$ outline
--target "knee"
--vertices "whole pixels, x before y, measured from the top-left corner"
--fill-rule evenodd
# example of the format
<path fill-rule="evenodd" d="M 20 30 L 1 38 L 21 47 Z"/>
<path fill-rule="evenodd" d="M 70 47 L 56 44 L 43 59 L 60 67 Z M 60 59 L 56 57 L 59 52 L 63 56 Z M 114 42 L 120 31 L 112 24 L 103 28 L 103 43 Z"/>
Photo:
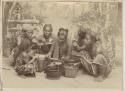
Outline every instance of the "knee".
<path fill-rule="evenodd" d="M 94 62 L 100 62 L 104 60 L 106 58 L 101 54 L 99 54 L 95 57 Z"/>
<path fill-rule="evenodd" d="M 96 57 L 97 59 L 101 59 L 104 58 L 104 55 L 100 54 L 99 53 Z"/>
<path fill-rule="evenodd" d="M 41 60 L 45 60 L 46 56 L 44 55 L 39 55 L 38 59 Z"/>

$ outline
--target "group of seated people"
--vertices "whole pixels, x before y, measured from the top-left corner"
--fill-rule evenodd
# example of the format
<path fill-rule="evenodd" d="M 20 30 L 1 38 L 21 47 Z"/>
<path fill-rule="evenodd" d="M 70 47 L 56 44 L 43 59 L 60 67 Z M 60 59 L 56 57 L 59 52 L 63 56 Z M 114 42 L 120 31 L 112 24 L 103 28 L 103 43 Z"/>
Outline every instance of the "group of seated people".
<path fill-rule="evenodd" d="M 10 56 L 14 58 L 13 59 L 11 62 L 11 63 L 16 71 L 18 75 L 24 75 L 26 76 L 30 74 L 31 72 L 35 77 L 35 72 L 41 72 L 45 70 L 46 68 L 47 61 L 45 61 L 49 58 L 53 58 L 59 60 L 61 60 L 62 62 L 73 61 L 71 60 L 77 61 L 81 63 L 81 68 L 83 69 L 89 74 L 93 76 L 99 78 L 97 79 L 102 80 L 108 76 L 112 69 L 112 65 L 110 60 L 104 55 L 100 47 L 99 46 L 100 40 L 96 38 L 96 36 L 92 33 L 90 29 L 79 29 L 77 35 L 74 40 L 70 41 L 72 40 L 68 39 L 68 29 L 62 28 L 60 28 L 58 32 L 57 37 L 53 36 L 53 29 L 51 24 L 45 24 L 43 28 L 43 34 L 37 37 L 32 37 L 34 31 L 24 28 L 23 27 L 20 36 L 20 41 L 17 46 L 13 49 Z"/>

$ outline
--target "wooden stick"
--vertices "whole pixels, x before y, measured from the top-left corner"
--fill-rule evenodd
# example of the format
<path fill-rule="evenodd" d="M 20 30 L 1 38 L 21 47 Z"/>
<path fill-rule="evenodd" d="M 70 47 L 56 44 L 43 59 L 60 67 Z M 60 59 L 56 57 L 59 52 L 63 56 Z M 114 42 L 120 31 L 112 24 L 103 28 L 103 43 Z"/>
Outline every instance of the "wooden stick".
<path fill-rule="evenodd" d="M 10 68 L 2 67 L 0 65 L 0 68 L 7 70 L 12 70 Z"/>
<path fill-rule="evenodd" d="M 93 62 L 91 62 L 83 56 L 79 55 L 76 55 L 76 56 L 84 59 L 87 63 L 91 64 Z"/>

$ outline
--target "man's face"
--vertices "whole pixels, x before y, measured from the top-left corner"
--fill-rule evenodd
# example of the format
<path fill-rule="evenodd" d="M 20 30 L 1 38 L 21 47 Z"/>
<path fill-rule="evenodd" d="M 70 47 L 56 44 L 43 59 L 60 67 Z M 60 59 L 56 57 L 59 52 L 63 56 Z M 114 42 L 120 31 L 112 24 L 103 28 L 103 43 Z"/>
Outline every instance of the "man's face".
<path fill-rule="evenodd" d="M 46 27 L 45 31 L 44 29 L 43 32 L 46 38 L 47 37 L 48 39 L 48 36 L 49 38 L 52 32 L 51 28 L 50 27 Z"/>
<path fill-rule="evenodd" d="M 59 35 L 59 39 L 62 40 L 62 41 L 66 39 L 67 32 L 65 31 L 60 31 Z"/>

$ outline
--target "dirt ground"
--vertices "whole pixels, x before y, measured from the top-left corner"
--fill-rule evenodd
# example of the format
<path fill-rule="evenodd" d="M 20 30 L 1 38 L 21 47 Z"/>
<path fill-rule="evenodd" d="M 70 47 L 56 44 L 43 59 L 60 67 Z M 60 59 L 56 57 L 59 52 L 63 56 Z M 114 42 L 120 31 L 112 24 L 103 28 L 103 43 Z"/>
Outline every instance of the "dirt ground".
<path fill-rule="evenodd" d="M 67 78 L 62 76 L 59 80 L 53 80 L 47 79 L 44 73 L 42 72 L 43 73 L 38 73 L 36 74 L 36 78 L 34 77 L 24 78 L 17 76 L 14 70 L 12 69 L 14 68 L 9 67 L 7 60 L 7 59 L 4 58 L 3 61 L 4 59 L 3 63 L 3 67 L 6 67 L 11 69 L 12 70 L 7 70 L 3 69 L 3 87 L 6 88 L 105 88 L 122 89 L 122 68 L 120 67 L 115 67 L 112 72 L 107 79 L 106 79 L 102 82 L 96 82 L 94 78 L 94 77 L 88 75 L 80 71 L 79 70 L 78 74 L 76 78 Z"/>

